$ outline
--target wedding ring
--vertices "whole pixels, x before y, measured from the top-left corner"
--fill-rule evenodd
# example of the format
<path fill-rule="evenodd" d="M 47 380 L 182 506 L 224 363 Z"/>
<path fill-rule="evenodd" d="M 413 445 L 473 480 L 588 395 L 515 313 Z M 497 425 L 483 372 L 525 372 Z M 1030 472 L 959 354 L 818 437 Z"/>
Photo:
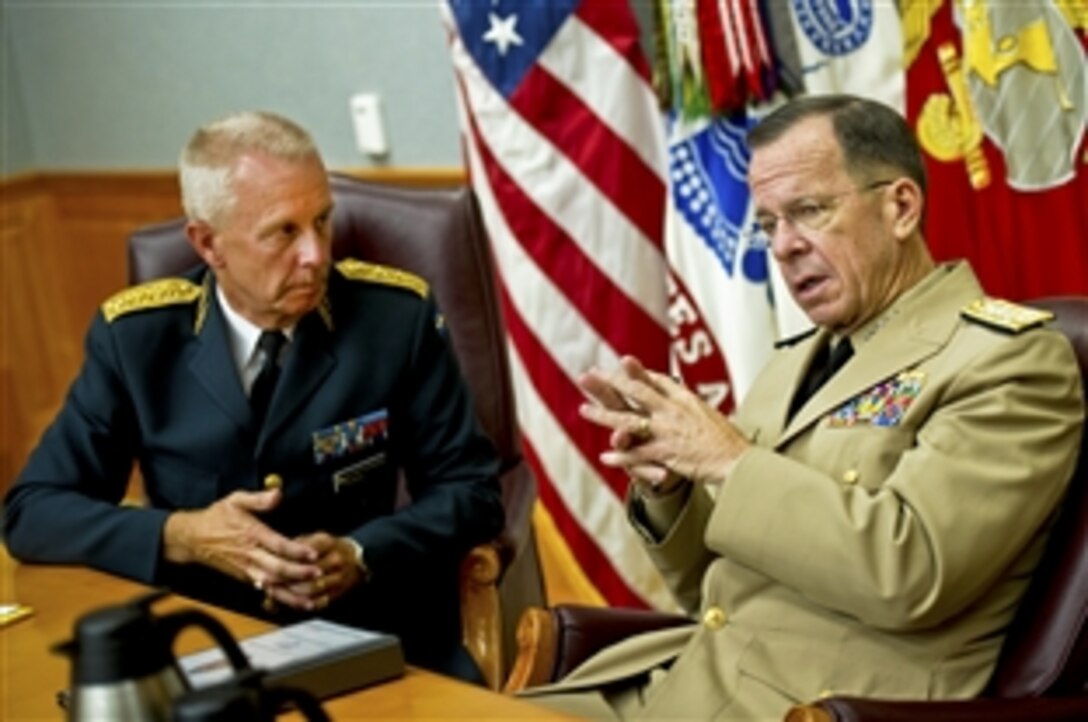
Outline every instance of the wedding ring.
<path fill-rule="evenodd" d="M 315 588 L 319 593 L 323 593 L 327 587 L 327 583 L 324 577 L 318 577 L 315 581 Z"/>
<path fill-rule="evenodd" d="M 639 421 L 633 433 L 633 436 L 639 439 L 644 440 L 651 438 L 650 419 L 644 416 L 640 417 Z"/>
<path fill-rule="evenodd" d="M 265 612 L 269 613 L 273 613 L 278 610 L 278 606 L 274 598 L 270 595 L 266 595 L 262 603 L 262 607 Z"/>
<path fill-rule="evenodd" d="M 258 578 L 259 579 L 254 579 L 253 584 L 255 589 L 261 592 L 264 588 L 264 584 L 262 579 Z"/>

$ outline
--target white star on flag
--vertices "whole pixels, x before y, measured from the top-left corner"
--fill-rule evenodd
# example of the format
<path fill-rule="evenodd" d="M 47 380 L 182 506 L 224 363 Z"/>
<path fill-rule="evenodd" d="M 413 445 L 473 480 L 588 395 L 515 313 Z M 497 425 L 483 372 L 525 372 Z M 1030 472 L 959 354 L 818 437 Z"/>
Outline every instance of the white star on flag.
<path fill-rule="evenodd" d="M 523 45 L 524 41 L 515 28 L 517 21 L 517 14 L 512 14 L 504 19 L 500 19 L 495 13 L 489 13 L 490 28 L 483 36 L 484 40 L 495 44 L 500 54 L 504 56 L 511 45 Z"/>

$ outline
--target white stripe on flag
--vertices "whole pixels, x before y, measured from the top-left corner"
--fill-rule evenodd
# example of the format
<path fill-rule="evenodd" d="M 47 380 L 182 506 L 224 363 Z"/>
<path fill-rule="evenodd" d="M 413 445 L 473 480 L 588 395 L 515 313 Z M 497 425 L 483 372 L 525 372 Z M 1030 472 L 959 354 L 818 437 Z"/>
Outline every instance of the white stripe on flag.
<path fill-rule="evenodd" d="M 574 165 L 545 138 L 515 112 L 484 78 L 458 40 L 454 44 L 455 63 L 469 97 L 468 102 L 481 135 L 491 148 L 520 148 L 526 152 L 496 154 L 496 161 L 508 174 L 517 179 L 522 190 L 581 248 L 599 270 L 663 327 L 666 323 L 662 280 L 652 278 L 650 274 L 623 274 L 616 271 L 631 267 L 664 268 L 664 260 L 660 252 Z"/>
<path fill-rule="evenodd" d="M 550 349 L 555 362 L 573 382 L 593 363 L 610 369 L 619 363 L 618 356 L 608 343 L 595 332 L 552 279 L 540 269 L 518 242 L 506 241 L 492 243 L 494 257 L 499 274 L 517 291 L 510 294 L 511 301 L 525 322 Z M 472 176 L 477 179 L 474 188 L 487 227 L 493 239 L 513 239 L 514 235 L 507 225 L 505 217 L 496 201 L 474 144 L 470 141 L 466 145 Z"/>
<path fill-rule="evenodd" d="M 664 164 L 667 152 L 658 117 L 656 96 L 638 72 L 608 44 L 575 16 L 562 27 L 540 58 L 540 64 L 562 81 L 601 118 L 606 118 L 610 127 L 661 177 L 665 176 Z M 616 108 L 647 107 L 647 112 L 616 112 Z"/>
<path fill-rule="evenodd" d="M 602 552 L 608 556 L 620 577 L 649 603 L 660 609 L 679 609 L 636 533 L 628 522 L 624 503 L 615 496 L 605 483 L 573 448 L 564 429 L 557 422 L 529 379 L 516 346 L 509 344 L 509 352 L 520 425 L 536 449 L 547 474 L 564 503 L 585 531 L 598 542 Z"/>

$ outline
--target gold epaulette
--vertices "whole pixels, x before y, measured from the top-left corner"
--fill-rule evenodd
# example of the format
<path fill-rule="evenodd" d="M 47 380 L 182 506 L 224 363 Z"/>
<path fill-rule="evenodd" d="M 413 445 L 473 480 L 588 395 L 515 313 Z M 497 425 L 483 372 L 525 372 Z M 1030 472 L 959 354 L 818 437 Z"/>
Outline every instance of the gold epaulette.
<path fill-rule="evenodd" d="M 961 315 L 965 318 L 1002 332 L 1015 334 L 1041 325 L 1053 319 L 1054 313 L 1021 305 L 1003 299 L 981 298 L 969 303 L 961 309 Z"/>
<path fill-rule="evenodd" d="M 335 265 L 342 275 L 350 279 L 400 287 L 410 290 L 425 298 L 429 292 L 429 285 L 423 278 L 411 272 L 387 266 L 365 262 L 354 259 L 344 259 Z"/>
<path fill-rule="evenodd" d="M 113 295 L 102 304 L 101 310 L 107 322 L 111 322 L 121 316 L 132 312 L 194 302 L 201 294 L 201 288 L 197 284 L 182 278 L 166 278 L 145 283 L 123 290 Z"/>

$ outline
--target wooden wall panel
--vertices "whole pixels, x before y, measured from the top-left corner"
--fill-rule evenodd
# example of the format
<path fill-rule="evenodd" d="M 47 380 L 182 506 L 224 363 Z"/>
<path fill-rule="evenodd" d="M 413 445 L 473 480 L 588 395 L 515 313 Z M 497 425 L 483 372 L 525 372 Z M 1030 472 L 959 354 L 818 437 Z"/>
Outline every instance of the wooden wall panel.
<path fill-rule="evenodd" d="M 126 238 L 139 226 L 181 215 L 176 173 L 165 172 L 41 173 L 0 180 L 0 495 L 14 480 L 34 444 L 61 404 L 66 391 L 82 361 L 82 338 L 100 302 L 126 284 Z M 347 172 L 361 178 L 410 187 L 444 187 L 464 182 L 463 172 L 453 169 L 386 169 Z"/>
<path fill-rule="evenodd" d="M 0 336 L 0 362 L 5 436 L 0 455 L 4 463 L 5 481 L 15 471 L 29 447 L 28 428 L 41 428 L 47 422 L 50 409 L 55 405 L 56 391 L 71 364 L 74 353 L 62 305 L 56 301 L 59 289 L 54 283 L 56 262 L 50 246 L 55 235 L 53 221 L 55 215 L 51 199 L 45 194 L 29 192 L 19 194 L 5 204 L 3 227 L 2 288 L 2 332 Z"/>

